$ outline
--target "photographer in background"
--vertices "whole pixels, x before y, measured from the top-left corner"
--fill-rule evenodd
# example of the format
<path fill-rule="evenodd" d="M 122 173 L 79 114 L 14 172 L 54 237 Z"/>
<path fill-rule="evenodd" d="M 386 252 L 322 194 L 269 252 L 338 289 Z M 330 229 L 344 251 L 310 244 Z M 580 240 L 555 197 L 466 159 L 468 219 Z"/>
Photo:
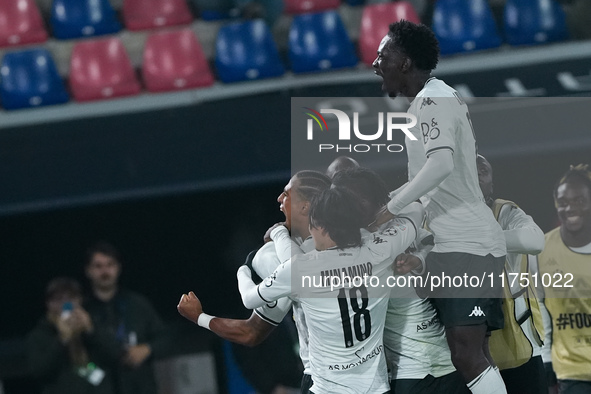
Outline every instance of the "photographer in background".
<path fill-rule="evenodd" d="M 27 338 L 27 353 L 30 371 L 33 375 L 41 380 L 44 394 L 113 394 L 110 376 L 104 369 L 105 361 L 105 356 L 108 346 L 94 328 L 89 315 L 81 306 L 82 300 L 80 285 L 75 279 L 60 277 L 49 282 L 46 291 L 46 302 L 47 312 Z"/>

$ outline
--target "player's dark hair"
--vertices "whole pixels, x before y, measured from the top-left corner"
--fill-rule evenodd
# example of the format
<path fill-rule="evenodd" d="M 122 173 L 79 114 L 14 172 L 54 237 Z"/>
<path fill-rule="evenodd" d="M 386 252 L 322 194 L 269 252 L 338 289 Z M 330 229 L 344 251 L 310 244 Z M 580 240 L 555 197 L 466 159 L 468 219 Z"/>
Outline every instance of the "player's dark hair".
<path fill-rule="evenodd" d="M 358 162 L 354 159 L 350 157 L 346 156 L 339 156 L 331 162 L 327 169 L 326 174 L 328 177 L 333 178 L 339 172 L 347 169 L 354 168 L 359 168 L 360 166 Z"/>
<path fill-rule="evenodd" d="M 297 191 L 302 199 L 306 201 L 310 201 L 321 192 L 329 188 L 331 184 L 330 178 L 321 172 L 309 170 L 304 170 L 296 173 L 294 176 L 299 182 L 297 189 Z"/>
<path fill-rule="evenodd" d="M 110 257 L 117 261 L 121 265 L 121 257 L 120 253 L 117 248 L 110 243 L 106 241 L 101 240 L 96 242 L 87 249 L 86 252 L 85 267 L 91 262 L 93 258 L 96 253 L 100 253 Z"/>
<path fill-rule="evenodd" d="M 46 302 L 54 298 L 59 295 L 66 294 L 72 297 L 80 297 L 82 293 L 80 284 L 74 279 L 67 277 L 58 277 L 51 280 L 48 284 L 46 288 L 45 296 Z"/>
<path fill-rule="evenodd" d="M 358 200 L 348 189 L 340 187 L 332 187 L 322 192 L 312 200 L 310 210 L 310 226 L 314 228 L 323 228 L 336 244 L 338 249 L 344 249 L 350 247 L 356 247 L 362 245 L 360 229 L 363 225 L 364 212 Z"/>
<path fill-rule="evenodd" d="M 558 197 L 557 196 L 557 191 L 559 186 L 563 184 L 567 183 L 571 181 L 579 181 L 587 187 L 591 194 L 591 171 L 589 171 L 589 164 L 580 164 L 576 166 L 571 165 L 569 169 L 560 179 L 556 185 L 554 189 L 554 198 Z"/>
<path fill-rule="evenodd" d="M 363 224 L 367 225 L 373 221 L 379 209 L 389 202 L 389 193 L 385 183 L 379 175 L 368 168 L 360 167 L 346 169 L 336 173 L 332 181 L 333 186 L 344 187 L 351 191 L 359 200 L 364 212 Z"/>
<path fill-rule="evenodd" d="M 394 45 L 401 50 L 409 57 L 417 68 L 421 70 L 430 71 L 436 68 L 439 58 L 439 44 L 435 35 L 431 29 L 423 24 L 416 24 L 402 19 L 401 21 L 390 24 L 388 34 L 391 39 L 390 45 Z"/>

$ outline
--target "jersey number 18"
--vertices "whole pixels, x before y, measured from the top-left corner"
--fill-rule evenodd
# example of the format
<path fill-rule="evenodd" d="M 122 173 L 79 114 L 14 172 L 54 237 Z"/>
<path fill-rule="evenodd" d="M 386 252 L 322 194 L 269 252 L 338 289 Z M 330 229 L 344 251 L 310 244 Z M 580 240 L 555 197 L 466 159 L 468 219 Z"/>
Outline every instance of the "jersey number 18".
<path fill-rule="evenodd" d="M 338 295 L 338 299 L 344 335 L 344 339 L 346 348 L 354 346 L 350 314 L 349 313 L 349 302 L 353 313 L 353 323 L 356 339 L 361 342 L 367 339 L 371 333 L 371 321 L 370 312 L 367 308 L 368 304 L 368 292 L 365 286 L 349 288 L 349 298 L 346 297 L 346 293 L 344 288 L 340 289 Z M 361 299 L 361 305 L 359 304 L 358 293 L 360 293 Z M 364 328 L 361 325 L 361 317 L 363 317 Z"/>

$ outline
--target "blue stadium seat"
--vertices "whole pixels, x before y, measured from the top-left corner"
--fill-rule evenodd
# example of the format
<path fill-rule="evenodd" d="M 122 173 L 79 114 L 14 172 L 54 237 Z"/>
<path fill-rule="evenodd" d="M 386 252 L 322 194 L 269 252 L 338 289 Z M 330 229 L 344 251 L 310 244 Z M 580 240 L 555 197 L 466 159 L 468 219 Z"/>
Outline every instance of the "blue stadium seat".
<path fill-rule="evenodd" d="M 97 36 L 107 34 L 112 34 L 120 31 L 122 27 L 117 18 L 114 10 L 108 0 L 54 0 L 51 9 L 51 25 L 53 29 L 53 35 L 59 39 L 70 39 L 91 36 Z"/>
<path fill-rule="evenodd" d="M 507 0 L 504 10 L 504 28 L 506 41 L 512 45 L 539 44 L 554 41 L 564 40 L 568 38 L 568 31 L 565 18 L 565 14 L 559 3 L 552 0 Z"/>
<path fill-rule="evenodd" d="M 64 103 L 69 100 L 69 96 L 65 89 L 64 84 L 58 72 L 50 53 L 43 48 L 9 53 L 5 55 L 0 66 L 2 81 L 0 87 L 0 95 L 4 109 L 16 109 L 41 106 Z"/>
<path fill-rule="evenodd" d="M 229 394 L 256 394 L 256 390 L 250 386 L 244 377 L 237 363 L 236 363 L 234 355 L 232 351 L 232 346 L 230 342 L 223 340 L 222 343 L 223 358 L 226 375 L 227 389 Z"/>
<path fill-rule="evenodd" d="M 216 50 L 215 63 L 219 78 L 225 83 L 280 76 L 284 74 L 285 70 L 280 60 L 276 45 L 268 27 L 262 19 L 244 22 L 232 23 L 224 26 L 219 30 L 216 42 Z"/>
<path fill-rule="evenodd" d="M 435 5 L 433 21 L 433 29 L 439 41 L 442 55 L 463 52 L 467 52 L 492 48 L 500 46 L 501 42 L 489 4 L 486 0 L 438 0 Z"/>
<path fill-rule="evenodd" d="M 329 11 L 321 13 L 305 14 L 294 16 L 289 34 L 289 56 L 293 73 L 311 72 L 355 66 L 358 62 L 354 46 L 350 39 L 342 21 L 337 12 L 333 11 Z"/>

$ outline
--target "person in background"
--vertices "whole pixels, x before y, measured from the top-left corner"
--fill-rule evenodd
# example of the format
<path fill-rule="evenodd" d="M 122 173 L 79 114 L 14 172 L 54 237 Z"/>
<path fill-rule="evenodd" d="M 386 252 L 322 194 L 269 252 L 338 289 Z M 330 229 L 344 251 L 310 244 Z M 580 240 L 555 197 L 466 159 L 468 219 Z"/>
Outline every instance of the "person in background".
<path fill-rule="evenodd" d="M 591 200 L 591 173 L 586 165 L 580 164 L 569 169 L 559 181 L 554 190 L 555 207 L 560 221 L 560 226 L 545 234 L 545 248 L 537 258 L 545 297 L 544 303 L 550 318 L 545 323 L 546 338 L 542 355 L 549 376 L 548 383 L 555 386 L 557 377 L 560 394 L 572 394 L 591 393 Z"/>
<path fill-rule="evenodd" d="M 47 311 L 27 337 L 27 357 L 31 374 L 40 380 L 43 387 L 42 394 L 114 394 L 110 373 L 104 369 L 108 362 L 108 355 L 105 362 L 104 354 L 108 346 L 95 329 L 89 315 L 82 306 L 82 297 L 80 285 L 75 279 L 60 277 L 50 281 L 46 289 L 45 299 Z"/>
<path fill-rule="evenodd" d="M 112 344 L 117 347 L 118 351 L 113 369 L 116 388 L 118 394 L 155 394 L 157 390 L 152 363 L 153 356 L 163 351 L 164 345 L 164 326 L 161 319 L 147 299 L 141 295 L 132 291 L 120 288 L 118 283 L 121 270 L 121 259 L 118 250 L 112 245 L 101 240 L 88 249 L 85 265 L 85 273 L 90 282 L 91 292 L 85 306 L 92 319 L 94 325 L 107 332 Z"/>
<path fill-rule="evenodd" d="M 530 267 L 527 254 L 536 255 L 544 249 L 544 234 L 531 217 L 511 201 L 493 198 L 493 171 L 491 165 L 482 155 L 477 155 L 477 164 L 480 187 L 487 204 L 492 210 L 505 235 L 507 246 L 505 269 L 505 296 L 503 307 L 505 322 L 505 328 L 493 332 L 489 340 L 490 351 L 495 362 L 499 368 L 509 394 L 538 394 L 547 392 L 546 378 L 541 354 L 544 337 L 542 315 L 535 287 L 527 285 L 526 280 L 513 280 L 517 278 L 528 278 L 537 271 L 537 267 Z M 522 379 L 525 375 L 529 379 Z"/>

